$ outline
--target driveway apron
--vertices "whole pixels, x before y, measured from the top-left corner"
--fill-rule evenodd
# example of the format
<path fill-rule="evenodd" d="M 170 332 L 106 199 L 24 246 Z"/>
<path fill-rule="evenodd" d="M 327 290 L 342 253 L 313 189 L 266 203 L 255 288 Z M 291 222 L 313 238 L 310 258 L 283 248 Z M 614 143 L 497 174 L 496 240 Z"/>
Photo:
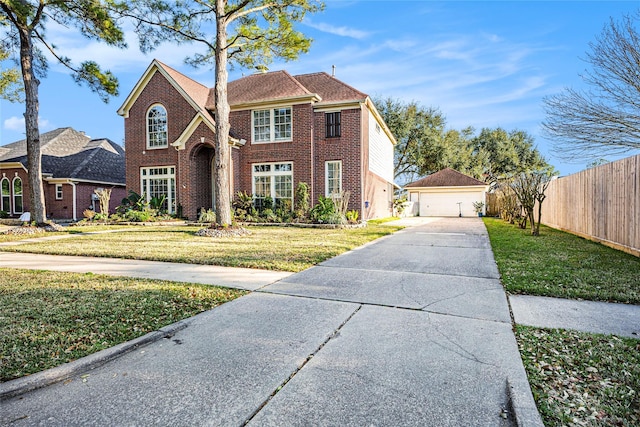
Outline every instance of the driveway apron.
<path fill-rule="evenodd" d="M 542 425 L 533 401 L 512 330 L 510 314 L 483 223 L 478 218 L 445 218 L 407 229 L 327 261 L 194 318 L 190 325 L 170 338 L 146 346 L 79 377 L 0 402 L 0 425 L 111 425 L 394 426 L 401 425 L 444 426 Z"/>

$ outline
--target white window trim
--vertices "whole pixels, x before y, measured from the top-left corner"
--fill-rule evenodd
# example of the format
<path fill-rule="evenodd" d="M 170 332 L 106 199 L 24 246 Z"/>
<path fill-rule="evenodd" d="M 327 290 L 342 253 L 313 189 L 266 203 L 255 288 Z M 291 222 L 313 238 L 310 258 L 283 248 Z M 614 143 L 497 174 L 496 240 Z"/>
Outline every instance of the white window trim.
<path fill-rule="evenodd" d="M 167 108 L 163 104 L 159 103 L 153 103 L 147 110 L 145 116 L 145 126 L 146 132 L 145 130 L 146 140 L 145 145 L 147 150 L 167 149 L 169 145 L 168 140 L 168 130 L 169 116 Z M 167 133 L 167 137 L 166 144 L 162 146 L 150 146 L 149 125 L 149 112 L 154 108 L 159 106 L 164 109 L 166 117 Z"/>
<path fill-rule="evenodd" d="M 294 119 L 293 121 L 294 111 L 293 106 L 286 105 L 284 106 L 274 106 L 267 108 L 263 108 L 255 109 L 251 110 L 251 138 L 252 144 L 265 144 L 274 143 L 291 142 L 293 141 L 294 127 Z M 291 115 L 291 137 L 287 139 L 275 139 L 275 129 L 274 110 L 282 109 L 286 108 L 290 109 Z M 255 141 L 255 125 L 254 112 L 257 111 L 265 111 L 265 110 L 269 111 L 270 117 L 270 139 L 267 141 Z"/>
<path fill-rule="evenodd" d="M 295 191 L 293 184 L 294 166 L 292 161 L 281 161 L 283 162 L 263 163 L 255 163 L 251 164 L 252 176 L 252 194 L 256 194 L 255 187 L 255 176 L 267 176 L 271 177 L 280 176 L 285 176 L 290 175 L 292 178 L 292 196 L 291 198 L 292 204 Z M 291 171 L 275 171 L 275 166 L 280 164 L 291 164 Z M 275 179 L 270 179 L 270 192 L 269 196 L 275 201 Z M 255 172 L 255 166 L 261 166 L 264 165 L 270 165 L 272 169 L 268 172 Z"/>
<path fill-rule="evenodd" d="M 24 188 L 22 180 L 20 177 L 16 176 L 12 181 L 11 186 L 11 192 L 13 196 L 13 213 L 16 214 L 20 213 L 20 214 L 24 213 Z M 18 179 L 21 183 L 22 188 L 22 192 L 19 196 L 15 192 L 15 183 Z M 16 200 L 17 196 L 21 198 L 21 202 L 22 210 L 18 211 L 16 209 Z"/>
<path fill-rule="evenodd" d="M 169 166 L 162 166 L 140 167 L 140 192 L 144 195 L 146 202 L 151 202 L 151 196 L 148 192 L 144 191 L 145 189 L 143 181 L 146 179 L 169 179 L 173 178 L 175 187 L 177 187 L 176 178 L 176 168 L 174 164 Z M 177 200 L 176 196 L 177 188 L 171 188 L 170 182 L 167 187 L 168 191 L 167 198 L 167 212 L 170 214 L 174 213 L 174 204 L 177 204 Z M 173 174 L 169 173 L 160 175 L 143 175 L 144 170 L 148 171 L 152 169 L 158 169 L 160 168 L 166 168 L 169 170 L 173 168 Z"/>
<path fill-rule="evenodd" d="M 339 191 L 340 192 L 342 192 L 343 172 L 343 167 L 342 160 L 333 160 L 331 161 L 326 161 L 325 164 L 325 197 L 330 197 L 333 195 L 329 193 L 329 164 L 339 163 L 340 168 Z"/>
<path fill-rule="evenodd" d="M 2 210 L 10 214 L 11 212 L 11 202 L 12 188 L 10 180 L 9 180 L 6 176 L 1 179 L 0 180 L 0 210 Z M 5 195 L 3 194 L 2 193 L 2 185 L 4 181 L 6 181 L 9 187 L 8 199 L 9 201 L 8 206 L 4 207 L 4 199 Z"/>
<path fill-rule="evenodd" d="M 63 189 L 62 184 L 55 184 L 55 199 L 58 200 L 62 200 L 63 198 Z"/>

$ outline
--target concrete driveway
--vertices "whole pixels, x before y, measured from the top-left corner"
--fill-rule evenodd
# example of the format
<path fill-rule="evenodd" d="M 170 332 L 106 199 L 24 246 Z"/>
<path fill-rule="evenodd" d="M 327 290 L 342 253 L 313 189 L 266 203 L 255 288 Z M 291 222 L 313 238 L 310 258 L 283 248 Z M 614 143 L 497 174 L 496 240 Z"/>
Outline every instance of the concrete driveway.
<path fill-rule="evenodd" d="M 411 227 L 274 283 L 237 300 L 195 317 L 188 327 L 163 340 L 138 349 L 81 376 L 1 402 L 0 425 L 158 425 L 355 426 L 372 425 L 461 426 L 542 425 L 532 397 L 514 337 L 505 293 L 502 289 L 484 225 L 478 218 L 446 218 Z"/>

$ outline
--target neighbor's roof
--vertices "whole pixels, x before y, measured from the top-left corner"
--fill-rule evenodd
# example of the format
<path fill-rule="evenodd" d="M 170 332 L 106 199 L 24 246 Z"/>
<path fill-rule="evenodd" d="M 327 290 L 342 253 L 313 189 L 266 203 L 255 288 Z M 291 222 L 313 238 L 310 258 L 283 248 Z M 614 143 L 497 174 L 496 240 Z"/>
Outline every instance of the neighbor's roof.
<path fill-rule="evenodd" d="M 125 170 L 124 149 L 119 145 L 108 139 L 92 139 L 83 133 L 66 126 L 40 135 L 42 155 L 42 173 L 55 178 L 73 179 L 108 183 L 125 184 Z M 22 140 L 0 147 L 0 162 L 21 162 L 27 169 L 27 157 L 26 140 Z"/>
<path fill-rule="evenodd" d="M 468 176 L 450 168 L 446 168 L 421 179 L 406 185 L 405 188 L 428 187 L 451 187 L 474 186 L 486 186 L 486 183 L 472 177 Z"/>

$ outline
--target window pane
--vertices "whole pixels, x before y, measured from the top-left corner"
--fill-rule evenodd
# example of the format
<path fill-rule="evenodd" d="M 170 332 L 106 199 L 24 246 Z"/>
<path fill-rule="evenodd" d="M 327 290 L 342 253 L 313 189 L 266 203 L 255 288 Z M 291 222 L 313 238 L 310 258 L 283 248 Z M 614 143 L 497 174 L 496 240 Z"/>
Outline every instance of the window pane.
<path fill-rule="evenodd" d="M 283 175 L 281 176 L 275 176 L 275 199 L 291 199 L 293 194 L 292 187 L 292 175 Z"/>
<path fill-rule="evenodd" d="M 279 109 L 274 109 L 274 130 L 275 140 L 286 140 L 291 139 L 291 108 L 281 108 Z"/>
<path fill-rule="evenodd" d="M 165 108 L 158 105 L 149 110 L 148 117 L 148 147 L 151 148 L 166 147 L 168 138 L 167 135 L 167 117 Z"/>
<path fill-rule="evenodd" d="M 326 138 L 335 137 L 340 137 L 340 130 L 341 112 L 335 112 L 331 113 L 325 113 L 326 133 Z"/>
<path fill-rule="evenodd" d="M 341 189 L 341 162 L 327 162 L 327 187 L 326 192 L 328 196 L 334 194 L 340 193 Z"/>
<path fill-rule="evenodd" d="M 270 182 L 270 176 L 257 176 L 254 178 L 255 196 L 257 198 L 263 198 L 271 195 Z"/>
<path fill-rule="evenodd" d="M 260 142 L 269 141 L 271 137 L 270 136 L 270 110 L 259 110 L 253 112 L 254 122 L 254 141 Z"/>

